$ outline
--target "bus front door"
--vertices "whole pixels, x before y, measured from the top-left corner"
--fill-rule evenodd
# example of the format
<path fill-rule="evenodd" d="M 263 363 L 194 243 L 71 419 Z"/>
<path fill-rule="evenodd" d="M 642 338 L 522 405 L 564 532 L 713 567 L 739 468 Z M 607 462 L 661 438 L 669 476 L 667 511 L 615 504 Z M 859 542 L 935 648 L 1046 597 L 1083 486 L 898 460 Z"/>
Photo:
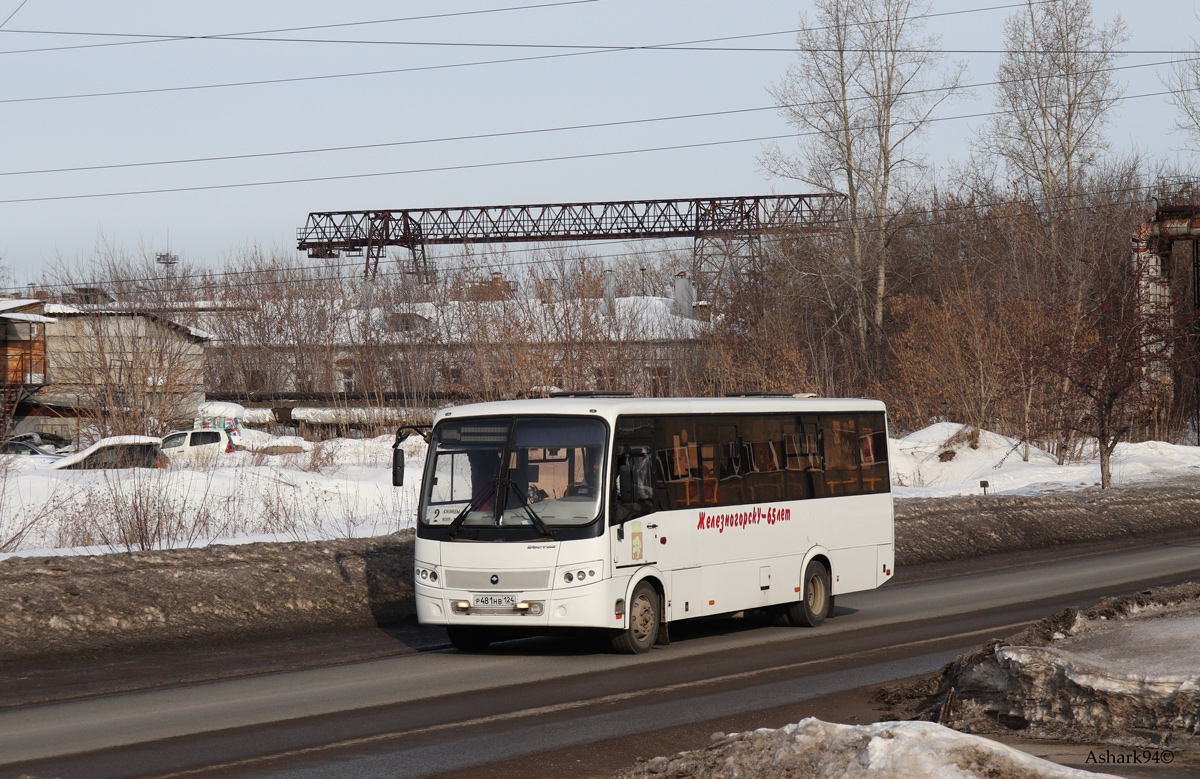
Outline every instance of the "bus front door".
<path fill-rule="evenodd" d="M 650 446 L 626 444 L 618 446 L 616 457 L 615 510 L 612 518 L 613 526 L 610 533 L 614 565 L 618 572 L 646 565 L 657 564 L 658 524 L 654 521 L 650 465 Z"/>

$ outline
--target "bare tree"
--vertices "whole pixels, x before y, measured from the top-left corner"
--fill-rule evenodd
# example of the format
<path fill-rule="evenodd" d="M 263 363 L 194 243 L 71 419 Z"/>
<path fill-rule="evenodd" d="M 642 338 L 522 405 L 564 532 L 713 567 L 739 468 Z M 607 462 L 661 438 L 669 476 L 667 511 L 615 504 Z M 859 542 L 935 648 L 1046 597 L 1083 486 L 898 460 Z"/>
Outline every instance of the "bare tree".
<path fill-rule="evenodd" d="M 230 283 L 213 282 L 212 294 L 217 309 L 205 326 L 218 337 L 218 346 L 211 355 L 209 384 L 220 390 L 246 393 L 295 391 L 332 393 L 342 391 L 345 381 L 338 364 L 342 344 L 349 338 L 357 293 L 351 285 L 352 273 L 333 263 L 326 267 L 296 267 L 286 258 L 256 248 L 238 255 L 228 267 Z"/>
<path fill-rule="evenodd" d="M 794 153 L 770 146 L 758 159 L 767 173 L 797 180 L 824 191 L 846 195 L 849 218 L 849 265 L 841 274 L 853 292 L 853 326 L 861 353 L 867 355 L 872 333 L 883 330 L 888 273 L 888 242 L 908 178 L 924 166 L 914 143 L 937 108 L 960 88 L 963 66 L 943 68 L 943 57 L 936 53 L 938 38 L 923 33 L 927 3 L 920 0 L 815 0 L 815 17 L 802 14 L 797 39 L 797 60 L 769 90 L 785 119 L 799 132 L 799 147 Z"/>
<path fill-rule="evenodd" d="M 1188 351 L 1173 348 L 1185 339 L 1192 323 L 1175 321 L 1169 307 L 1159 308 L 1143 294 L 1147 281 L 1139 264 L 1131 261 L 1125 241 L 1130 227 L 1144 219 L 1146 205 L 1124 195 L 1107 193 L 1088 193 L 1088 217 L 1073 239 L 1089 249 L 1079 260 L 1087 265 L 1086 279 L 1082 282 L 1086 292 L 1079 333 L 1057 347 L 1055 357 L 1047 365 L 1048 372 L 1060 374 L 1081 398 L 1080 413 L 1067 419 L 1075 431 L 1096 441 L 1103 489 L 1111 485 L 1111 455 L 1120 440 L 1130 437 L 1135 426 L 1171 402 L 1170 370 L 1189 357 Z M 1139 183 L 1127 173 L 1122 183 Z"/>
<path fill-rule="evenodd" d="M 41 395 L 73 408 L 79 418 L 88 420 L 94 426 L 88 435 L 159 434 L 192 418 L 203 397 L 204 336 L 181 323 L 179 315 L 196 292 L 191 264 L 185 263 L 181 274 L 157 264 L 151 251 L 129 254 L 101 239 L 93 255 L 73 267 L 60 260 L 47 276 L 50 287 L 59 291 L 63 303 L 46 307 L 57 322 L 47 325 L 47 364 L 51 383 Z"/>
<path fill-rule="evenodd" d="M 1057 197 L 1074 198 L 1081 167 L 1094 163 L 1107 144 L 1102 132 L 1110 120 L 1111 110 L 1125 90 L 1112 70 L 1123 55 L 1118 49 L 1129 37 L 1120 15 L 1099 27 L 1095 24 L 1090 0 L 1060 0 L 1050 3 L 1029 1 L 1005 22 L 1005 51 L 997 70 L 996 113 L 982 129 L 977 142 L 977 150 L 1002 159 L 1014 178 L 1045 200 L 1047 216 L 1053 217 Z"/>
<path fill-rule="evenodd" d="M 1172 64 L 1171 71 L 1162 79 L 1164 84 L 1171 92 L 1169 100 L 1178 110 L 1181 116 L 1176 123 L 1176 129 L 1186 134 L 1194 144 L 1200 145 L 1200 42 L 1193 38 L 1193 47 L 1186 57 L 1182 57 Z"/>
<path fill-rule="evenodd" d="M 47 352 L 51 362 L 52 390 L 73 405 L 81 417 L 90 417 L 99 435 L 160 434 L 193 416 L 197 405 L 203 398 L 203 340 L 187 329 L 153 312 L 98 303 L 73 305 L 55 313 L 58 322 L 49 326 Z"/>

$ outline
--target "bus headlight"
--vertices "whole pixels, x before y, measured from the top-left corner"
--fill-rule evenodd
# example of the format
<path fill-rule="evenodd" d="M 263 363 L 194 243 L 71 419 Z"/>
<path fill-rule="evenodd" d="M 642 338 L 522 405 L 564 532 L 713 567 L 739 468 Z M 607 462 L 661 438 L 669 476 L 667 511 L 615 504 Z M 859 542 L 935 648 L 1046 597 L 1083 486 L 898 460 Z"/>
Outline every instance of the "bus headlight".
<path fill-rule="evenodd" d="M 418 582 L 426 582 L 436 584 L 439 579 L 439 575 L 434 567 L 423 564 L 417 564 L 414 568 L 414 580 Z"/>
<path fill-rule="evenodd" d="M 555 575 L 560 577 L 558 587 L 588 584 L 599 578 L 603 571 L 603 561 L 598 560 L 581 563 L 576 563 L 569 567 L 563 567 L 556 569 Z"/>

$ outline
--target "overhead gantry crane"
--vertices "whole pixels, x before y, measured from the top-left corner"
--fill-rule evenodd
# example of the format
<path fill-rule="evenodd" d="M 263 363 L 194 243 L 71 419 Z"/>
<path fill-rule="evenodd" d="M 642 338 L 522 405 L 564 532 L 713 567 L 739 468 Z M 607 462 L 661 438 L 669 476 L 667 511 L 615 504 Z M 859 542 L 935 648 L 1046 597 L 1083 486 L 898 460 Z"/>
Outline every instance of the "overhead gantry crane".
<path fill-rule="evenodd" d="M 760 237 L 773 232 L 827 230 L 838 222 L 844 198 L 833 193 L 680 199 L 327 212 L 310 212 L 305 227 L 298 229 L 298 247 L 313 257 L 366 256 L 364 276 L 374 278 L 389 246 L 404 247 L 412 253 L 412 272 L 425 281 L 433 277 L 425 252 L 425 246 L 488 243 L 587 241 L 591 240 L 693 238 L 697 281 L 702 291 L 709 291 L 727 266 L 730 256 L 754 256 Z"/>

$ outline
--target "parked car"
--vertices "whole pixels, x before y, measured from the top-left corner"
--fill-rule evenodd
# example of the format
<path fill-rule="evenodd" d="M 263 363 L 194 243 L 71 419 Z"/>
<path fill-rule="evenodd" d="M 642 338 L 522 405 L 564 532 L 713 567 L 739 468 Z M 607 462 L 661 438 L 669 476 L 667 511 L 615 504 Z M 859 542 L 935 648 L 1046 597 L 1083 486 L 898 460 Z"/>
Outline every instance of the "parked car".
<path fill-rule="evenodd" d="M 173 459 L 202 459 L 233 451 L 232 439 L 224 429 L 195 429 L 194 430 L 171 432 L 163 438 L 161 446 L 163 453 Z"/>
<path fill-rule="evenodd" d="M 0 454 L 25 456 L 32 457 L 44 462 L 56 462 L 64 456 L 54 453 L 50 447 L 40 447 L 30 442 L 11 439 L 0 444 Z"/>
<path fill-rule="evenodd" d="M 156 468 L 167 467 L 169 462 L 160 447 L 160 439 L 148 436 L 126 435 L 102 439 L 82 451 L 63 458 L 50 467 L 58 469 Z"/>
<path fill-rule="evenodd" d="M 66 447 L 72 444 L 72 440 L 64 436 L 53 433 L 38 431 L 32 431 L 12 436 L 10 440 L 15 441 L 21 441 L 33 444 L 41 449 L 52 453 L 56 450 Z"/>

